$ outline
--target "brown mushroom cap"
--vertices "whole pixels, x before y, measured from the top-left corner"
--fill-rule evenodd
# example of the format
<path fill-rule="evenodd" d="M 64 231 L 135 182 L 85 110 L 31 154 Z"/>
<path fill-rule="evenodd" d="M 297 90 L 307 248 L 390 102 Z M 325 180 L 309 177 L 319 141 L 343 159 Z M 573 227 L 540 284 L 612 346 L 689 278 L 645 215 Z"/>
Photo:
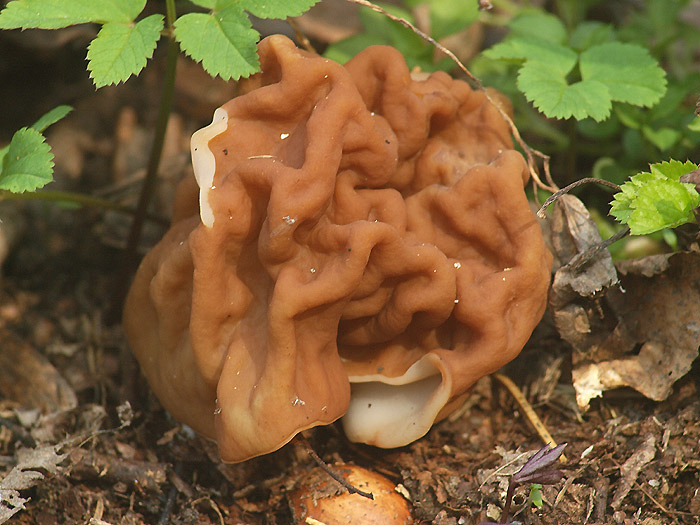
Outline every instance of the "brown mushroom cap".
<path fill-rule="evenodd" d="M 508 125 L 483 94 L 441 72 L 413 81 L 399 52 L 389 47 L 372 47 L 344 66 L 297 49 L 286 37 L 272 36 L 259 43 L 262 72 L 252 78 L 245 93 L 217 110 L 212 123 L 192 137 L 193 162 L 198 188 L 189 181 L 180 186 L 172 229 L 143 261 L 127 301 L 124 324 L 131 346 L 157 396 L 174 416 L 217 441 L 224 461 L 240 461 L 276 450 L 303 429 L 330 423 L 342 416 L 349 438 L 384 447 L 402 446 L 420 437 L 481 377 L 496 370 L 517 355 L 544 311 L 552 261 L 522 189 L 528 173 L 523 158 L 512 149 Z"/>

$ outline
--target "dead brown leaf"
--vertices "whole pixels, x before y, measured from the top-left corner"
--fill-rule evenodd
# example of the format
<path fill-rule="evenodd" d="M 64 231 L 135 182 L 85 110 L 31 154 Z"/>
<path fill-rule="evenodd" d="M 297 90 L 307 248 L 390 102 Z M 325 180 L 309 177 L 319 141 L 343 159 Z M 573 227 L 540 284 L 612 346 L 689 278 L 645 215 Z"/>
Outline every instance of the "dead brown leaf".
<path fill-rule="evenodd" d="M 48 359 L 30 345 L 22 341 L 11 332 L 3 329 L 0 333 L 0 339 L 3 343 L 0 347 L 0 393 L 5 398 L 13 400 L 23 407 L 28 408 L 39 408 L 42 412 L 47 413 L 75 408 L 78 403 L 75 392 L 64 378 L 54 367 Z"/>
<path fill-rule="evenodd" d="M 56 473 L 61 462 L 65 459 L 66 455 L 57 453 L 57 447 L 49 445 L 33 449 L 21 449 L 17 451 L 17 464 L 0 482 L 0 524 L 4 523 L 17 513 L 23 509 L 29 498 L 22 497 L 19 491 L 28 489 L 36 485 L 48 475 Z"/>
<path fill-rule="evenodd" d="M 645 440 L 624 463 L 620 468 L 621 480 L 619 485 L 613 497 L 611 505 L 613 509 L 619 509 L 622 502 L 632 488 L 636 481 L 640 470 L 654 458 L 656 454 L 656 441 L 653 435 L 649 435 Z"/>
<path fill-rule="evenodd" d="M 574 197 L 565 194 L 556 204 L 552 224 L 552 245 L 562 265 L 555 275 L 550 296 L 550 306 L 555 325 L 561 336 L 574 347 L 572 376 L 579 408 L 586 411 L 592 398 L 601 396 L 604 391 L 620 387 L 631 387 L 650 399 L 659 401 L 667 398 L 675 382 L 689 371 L 692 363 L 698 355 L 700 336 L 700 255 L 692 252 L 657 255 L 613 264 L 608 250 L 601 250 L 588 263 L 577 269 L 572 264 L 580 254 L 601 241 L 596 227 L 582 203 Z"/>

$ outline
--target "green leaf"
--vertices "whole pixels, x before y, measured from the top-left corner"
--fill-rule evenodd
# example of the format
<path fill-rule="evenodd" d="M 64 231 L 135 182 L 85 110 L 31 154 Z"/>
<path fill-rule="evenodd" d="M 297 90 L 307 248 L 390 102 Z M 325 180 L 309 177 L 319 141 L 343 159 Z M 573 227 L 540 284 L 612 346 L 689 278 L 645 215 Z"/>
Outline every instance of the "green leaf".
<path fill-rule="evenodd" d="M 649 172 L 643 172 L 636 175 L 623 185 L 612 201 L 610 213 L 620 222 L 629 225 L 632 235 L 644 235 L 668 228 L 673 228 L 694 220 L 693 209 L 700 206 L 700 195 L 693 184 L 680 182 L 680 176 L 697 169 L 697 165 L 688 161 L 684 163 L 673 160 L 668 162 L 653 164 Z"/>
<path fill-rule="evenodd" d="M 218 0 L 216 10 L 223 8 L 225 3 L 230 4 L 236 3 L 241 8 L 249 12 L 259 18 L 268 19 L 270 18 L 281 19 L 298 16 L 305 12 L 320 0 L 242 0 L 238 1 L 234 0 Z"/>
<path fill-rule="evenodd" d="M 484 55 L 492 59 L 500 59 L 514 61 L 518 63 L 525 61 L 535 61 L 543 63 L 561 75 L 565 75 L 572 70 L 577 60 L 577 53 L 565 46 L 544 40 L 527 36 L 508 39 L 484 51 Z"/>
<path fill-rule="evenodd" d="M 664 71 L 646 49 L 640 46 L 616 42 L 610 42 L 591 47 L 582 53 L 580 57 L 580 65 L 581 75 L 584 80 L 594 80 L 607 85 L 612 101 L 626 102 L 631 104 L 649 107 L 658 102 L 666 91 L 666 77 Z"/>
<path fill-rule="evenodd" d="M 552 43 L 565 44 L 567 37 L 567 31 L 562 21 L 557 17 L 551 14 L 539 11 L 534 12 L 527 12 L 518 16 L 511 21 L 508 25 L 511 30 L 512 34 L 521 37 L 530 37 Z M 463 2 L 473 4 L 476 9 L 477 2 Z"/>
<path fill-rule="evenodd" d="M 542 485 L 537 483 L 533 483 L 530 487 L 529 497 L 528 498 L 531 504 L 532 505 L 538 508 L 543 508 L 542 492 L 541 494 Z"/>
<path fill-rule="evenodd" d="M 93 22 L 100 23 L 114 22 L 119 23 L 129 23 L 135 19 L 145 6 L 146 0 L 12 0 L 0 14 L 0 29 L 32 28 L 49 29 L 63 28 L 70 25 Z"/>
<path fill-rule="evenodd" d="M 689 130 L 696 132 L 700 132 L 700 117 L 695 117 L 687 126 Z"/>
<path fill-rule="evenodd" d="M 194 4 L 209 10 L 213 10 L 217 4 L 217 0 L 189 0 Z"/>
<path fill-rule="evenodd" d="M 679 181 L 682 176 L 697 169 L 697 165 L 690 161 L 681 162 L 676 160 L 671 160 L 653 164 L 650 167 L 650 172 L 652 176 L 668 179 L 674 181 Z"/>
<path fill-rule="evenodd" d="M 31 128 L 21 128 L 13 136 L 5 154 L 0 156 L 2 157 L 0 168 L 0 189 L 8 190 L 14 193 L 22 193 L 26 191 L 33 191 L 47 184 L 52 181 L 53 157 L 49 146 L 39 131 Z"/>
<path fill-rule="evenodd" d="M 535 106 L 548 117 L 564 119 L 572 117 L 581 120 L 590 117 L 597 121 L 603 120 L 609 116 L 611 107 L 611 102 L 606 86 L 596 81 L 582 81 L 569 85 L 564 75 L 544 64 L 536 61 L 529 61 L 520 68 L 517 81 L 518 87 Z"/>
<path fill-rule="evenodd" d="M 190 13 L 179 17 L 175 23 L 175 36 L 185 53 L 198 62 L 202 62 L 204 68 L 212 77 L 217 75 L 226 80 L 249 76 L 259 70 L 259 63 L 256 44 L 260 34 L 252 28 L 251 23 L 244 11 L 235 5 L 231 5 L 216 14 Z"/>
<path fill-rule="evenodd" d="M 51 110 L 38 119 L 31 127 L 41 133 L 42 133 L 50 126 L 65 117 L 73 109 L 71 106 L 61 105 Z"/>
<path fill-rule="evenodd" d="M 700 197 L 693 184 L 685 184 L 669 181 L 657 181 L 639 188 L 635 201 L 635 208 L 632 213 L 628 224 L 633 235 L 643 235 L 655 232 L 665 228 L 672 228 L 694 221 L 694 215 L 692 210 L 700 204 Z"/>
<path fill-rule="evenodd" d="M 614 36 L 614 32 L 611 25 L 596 21 L 589 21 L 587 20 L 580 23 L 573 32 L 569 40 L 569 45 L 574 49 L 578 51 L 582 51 L 587 49 L 594 45 L 612 40 Z"/>
<path fill-rule="evenodd" d="M 431 36 L 436 39 L 440 39 L 459 32 L 467 28 L 470 24 L 476 20 L 479 14 L 477 2 L 471 1 L 439 0 L 430 0 L 430 6 Z"/>
<path fill-rule="evenodd" d="M 680 139 L 682 135 L 680 132 L 674 129 L 666 127 L 655 129 L 649 126 L 642 126 L 642 132 L 645 137 L 660 150 L 663 151 L 667 150 L 677 143 Z"/>
<path fill-rule="evenodd" d="M 89 45 L 87 55 L 90 74 L 97 88 L 107 85 L 125 81 L 132 75 L 136 75 L 145 67 L 147 59 L 151 58 L 164 25 L 163 15 L 155 14 L 141 20 L 137 24 L 105 23 L 97 36 Z"/>

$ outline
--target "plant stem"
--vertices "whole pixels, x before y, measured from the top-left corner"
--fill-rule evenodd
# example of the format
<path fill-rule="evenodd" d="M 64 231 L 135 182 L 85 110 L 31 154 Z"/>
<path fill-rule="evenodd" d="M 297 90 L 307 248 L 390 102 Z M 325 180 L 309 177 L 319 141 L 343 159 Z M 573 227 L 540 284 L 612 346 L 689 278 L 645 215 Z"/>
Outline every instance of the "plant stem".
<path fill-rule="evenodd" d="M 508 518 L 513 497 L 516 486 L 516 484 L 511 481 L 508 486 L 504 508 L 502 514 L 500 523 L 507 523 Z"/>
<path fill-rule="evenodd" d="M 106 199 L 101 198 L 79 193 L 56 191 L 41 191 L 22 193 L 14 193 L 4 190 L 0 190 L 0 202 L 7 200 L 34 200 L 47 201 L 57 203 L 61 202 L 110 210 L 134 216 L 136 212 L 134 208 L 124 206 Z M 152 215 L 147 214 L 145 218 L 163 225 L 169 224 L 166 219 Z"/>
<path fill-rule="evenodd" d="M 173 34 L 176 15 L 174 0 L 166 0 L 166 17 L 168 29 L 168 42 L 165 71 L 161 101 L 155 131 L 154 141 L 151 150 L 146 174 L 129 234 L 122 264 L 118 274 L 112 310 L 109 317 L 115 321 L 121 310 L 127 291 L 128 283 L 137 260 L 137 250 L 141 237 L 143 226 L 156 185 L 157 177 L 165 136 L 173 101 L 178 50 L 178 45 Z"/>

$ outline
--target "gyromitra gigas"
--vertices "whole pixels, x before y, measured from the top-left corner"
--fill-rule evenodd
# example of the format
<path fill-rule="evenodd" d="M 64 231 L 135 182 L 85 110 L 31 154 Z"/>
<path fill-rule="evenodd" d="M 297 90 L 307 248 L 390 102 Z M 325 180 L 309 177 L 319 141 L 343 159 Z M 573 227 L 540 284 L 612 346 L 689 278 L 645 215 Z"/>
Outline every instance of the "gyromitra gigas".
<path fill-rule="evenodd" d="M 142 262 L 127 300 L 124 323 L 130 344 L 157 396 L 174 417 L 217 441 L 223 461 L 240 461 L 278 449 L 303 430 L 342 418 L 349 439 L 388 448 L 405 445 L 424 435 L 433 423 L 456 406 L 475 382 L 517 356 L 544 311 L 552 261 L 525 195 L 526 163 L 513 149 L 508 125 L 484 94 L 441 72 L 413 80 L 401 55 L 390 47 L 370 47 L 344 66 L 301 50 L 285 37 L 271 36 L 259 44 L 262 72 L 251 78 L 244 93 L 215 111 L 213 122 L 191 137 L 195 180 L 180 185 L 171 229 Z"/>

